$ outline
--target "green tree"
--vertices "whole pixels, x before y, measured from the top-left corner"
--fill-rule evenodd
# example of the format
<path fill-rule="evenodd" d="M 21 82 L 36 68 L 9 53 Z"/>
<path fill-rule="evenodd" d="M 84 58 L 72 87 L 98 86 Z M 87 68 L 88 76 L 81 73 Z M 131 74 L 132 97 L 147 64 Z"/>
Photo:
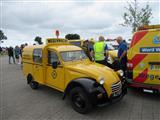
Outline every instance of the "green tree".
<path fill-rule="evenodd" d="M 4 34 L 2 30 L 0 30 L 0 43 L 2 43 L 4 39 L 5 41 L 7 38 L 5 34 Z"/>
<path fill-rule="evenodd" d="M 34 40 L 36 42 L 40 45 L 43 44 L 42 39 L 41 37 L 37 36 L 36 36 Z"/>
<path fill-rule="evenodd" d="M 80 35 L 76 34 L 67 34 L 65 37 L 66 39 L 71 40 L 80 39 Z"/>
<path fill-rule="evenodd" d="M 124 23 L 120 25 L 124 26 L 128 26 L 132 27 L 132 32 L 135 32 L 136 31 L 138 27 L 145 25 L 148 25 L 150 23 L 150 19 L 152 16 L 152 10 L 149 5 L 150 4 L 146 4 L 146 5 L 144 8 L 140 8 L 139 6 L 139 2 L 138 4 L 137 0 L 133 0 L 135 1 L 127 2 L 128 6 L 124 8 L 128 11 L 124 12 L 123 16 L 124 22 Z"/>

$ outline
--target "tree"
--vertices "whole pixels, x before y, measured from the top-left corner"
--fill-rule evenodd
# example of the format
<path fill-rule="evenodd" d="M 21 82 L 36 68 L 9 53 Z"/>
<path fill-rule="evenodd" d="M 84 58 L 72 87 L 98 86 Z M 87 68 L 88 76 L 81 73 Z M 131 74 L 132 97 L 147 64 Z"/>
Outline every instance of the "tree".
<path fill-rule="evenodd" d="M 69 40 L 80 39 L 80 35 L 76 34 L 68 34 L 64 37 Z"/>
<path fill-rule="evenodd" d="M 0 43 L 2 43 L 4 42 L 2 41 L 7 39 L 6 34 L 5 36 L 2 30 L 0 30 Z"/>
<path fill-rule="evenodd" d="M 42 39 L 41 37 L 37 36 L 36 36 L 34 40 L 36 42 L 40 45 L 43 44 Z"/>
<path fill-rule="evenodd" d="M 132 28 L 132 32 L 135 32 L 136 31 L 138 27 L 145 25 L 148 25 L 150 23 L 150 19 L 152 16 L 152 10 L 148 4 L 145 4 L 147 5 L 143 8 L 139 8 L 139 2 L 138 4 L 137 0 L 135 0 L 131 2 L 126 2 L 128 3 L 128 7 L 126 7 L 124 8 L 128 11 L 124 12 L 123 16 L 124 22 L 124 23 L 120 25 L 125 26 L 131 26 Z"/>

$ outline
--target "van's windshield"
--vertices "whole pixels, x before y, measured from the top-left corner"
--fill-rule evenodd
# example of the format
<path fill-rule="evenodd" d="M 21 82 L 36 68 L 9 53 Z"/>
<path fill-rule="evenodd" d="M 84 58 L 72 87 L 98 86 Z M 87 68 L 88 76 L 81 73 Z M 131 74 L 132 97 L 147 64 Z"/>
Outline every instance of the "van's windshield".
<path fill-rule="evenodd" d="M 80 50 L 76 51 L 68 51 L 62 52 L 60 53 L 62 57 L 62 58 L 65 62 L 70 61 L 78 60 L 87 59 L 87 57 L 83 50 Z"/>

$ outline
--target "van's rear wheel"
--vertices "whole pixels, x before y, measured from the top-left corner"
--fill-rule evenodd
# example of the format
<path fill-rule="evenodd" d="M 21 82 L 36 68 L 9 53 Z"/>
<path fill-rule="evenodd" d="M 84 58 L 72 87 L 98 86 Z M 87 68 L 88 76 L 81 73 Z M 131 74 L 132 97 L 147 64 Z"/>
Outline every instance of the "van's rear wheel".
<path fill-rule="evenodd" d="M 34 81 L 30 81 L 30 83 L 29 84 L 32 89 L 38 89 L 39 85 L 39 83 Z"/>
<path fill-rule="evenodd" d="M 69 96 L 71 104 L 74 110 L 82 114 L 85 114 L 91 111 L 92 105 L 85 91 L 80 87 L 76 87 L 72 89 L 70 93 L 70 96 Z"/>

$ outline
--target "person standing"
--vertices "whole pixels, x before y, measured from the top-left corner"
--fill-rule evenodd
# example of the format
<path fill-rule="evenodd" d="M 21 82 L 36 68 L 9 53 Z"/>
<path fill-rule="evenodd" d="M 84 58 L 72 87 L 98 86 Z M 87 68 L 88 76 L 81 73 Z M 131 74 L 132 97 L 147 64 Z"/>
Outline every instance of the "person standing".
<path fill-rule="evenodd" d="M 91 52 L 93 50 L 90 45 L 89 40 L 85 40 L 83 43 L 82 49 L 83 49 L 88 58 L 92 61 Z"/>
<path fill-rule="evenodd" d="M 14 52 L 13 47 L 9 47 L 8 50 L 9 62 L 10 65 L 11 63 L 11 58 L 12 58 L 14 65 L 15 63 Z"/>
<path fill-rule="evenodd" d="M 19 64 L 20 64 L 20 60 L 19 62 L 20 56 L 20 49 L 17 45 L 15 48 L 15 53 L 16 63 Z"/>
<path fill-rule="evenodd" d="M 104 41 L 105 41 L 104 37 L 102 36 L 100 36 L 99 39 L 99 41 L 95 43 L 93 47 L 94 51 L 94 56 L 95 62 L 105 65 L 107 65 L 107 61 L 106 61 L 108 58 L 108 48 Z"/>
<path fill-rule="evenodd" d="M 123 41 L 123 39 L 120 35 L 119 38 L 118 36 L 116 40 L 119 45 L 118 48 L 118 58 L 120 65 L 120 70 L 121 68 L 124 72 L 124 75 L 127 68 L 127 45 L 125 41 Z"/>
<path fill-rule="evenodd" d="M 1 46 L 0 47 L 0 56 L 3 52 L 3 50 Z"/>

